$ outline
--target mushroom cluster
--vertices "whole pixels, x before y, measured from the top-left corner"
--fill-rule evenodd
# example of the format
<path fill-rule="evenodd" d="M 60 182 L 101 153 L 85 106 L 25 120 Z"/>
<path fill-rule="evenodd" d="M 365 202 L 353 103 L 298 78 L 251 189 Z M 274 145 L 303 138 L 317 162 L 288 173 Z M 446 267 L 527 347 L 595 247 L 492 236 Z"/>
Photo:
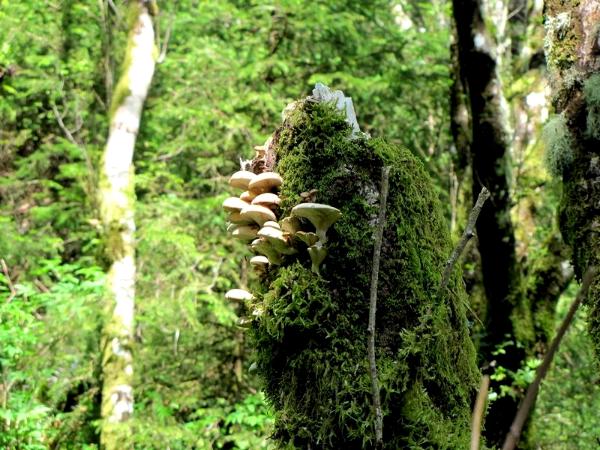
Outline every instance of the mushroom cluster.
<path fill-rule="evenodd" d="M 327 254 L 325 245 L 327 241 L 327 231 L 341 216 L 341 212 L 332 206 L 311 202 L 299 204 L 292 209 L 290 217 L 278 218 L 281 199 L 277 193 L 284 180 L 276 173 L 268 171 L 257 174 L 247 170 L 240 170 L 232 175 L 229 180 L 230 186 L 243 192 L 237 197 L 229 197 L 223 203 L 223 208 L 228 214 L 228 232 L 234 237 L 248 243 L 255 255 L 250 259 L 250 263 L 259 274 L 265 274 L 271 266 L 282 264 L 284 258 L 298 253 L 299 248 L 306 247 L 312 263 L 312 271 L 318 275 L 320 266 Z M 226 298 L 236 301 L 251 301 L 254 297 L 249 292 L 239 289 L 233 289 L 226 294 Z M 308 231 L 302 227 L 309 222 L 315 229 Z M 260 151 L 265 149 L 261 146 L 257 148 L 257 158 L 263 156 Z M 313 194 L 309 200 L 315 198 Z"/>

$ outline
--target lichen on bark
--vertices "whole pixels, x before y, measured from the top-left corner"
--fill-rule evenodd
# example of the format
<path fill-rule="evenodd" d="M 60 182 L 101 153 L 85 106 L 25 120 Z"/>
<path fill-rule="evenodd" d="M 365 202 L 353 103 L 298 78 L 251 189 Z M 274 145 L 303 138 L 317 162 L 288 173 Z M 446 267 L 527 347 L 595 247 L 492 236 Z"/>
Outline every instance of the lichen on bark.
<path fill-rule="evenodd" d="M 276 412 L 275 439 L 282 448 L 372 448 L 374 441 L 374 421 L 367 354 L 367 334 L 373 241 L 379 204 L 379 180 L 382 166 L 391 166 L 390 187 L 380 267 L 376 335 L 376 351 L 384 419 L 383 432 L 384 448 L 427 448 L 452 449 L 468 447 L 470 404 L 478 379 L 473 347 L 469 337 L 464 307 L 466 300 L 458 270 L 454 273 L 446 291 L 437 295 L 444 264 L 452 249 L 448 229 L 430 179 L 419 161 L 407 151 L 388 144 L 384 140 L 352 135 L 352 128 L 332 105 L 307 100 L 299 102 L 274 134 L 275 169 L 284 179 L 281 195 L 283 215 L 288 215 L 292 207 L 301 201 L 300 194 L 317 188 L 317 201 L 341 209 L 343 216 L 328 232 L 328 254 L 319 276 L 311 272 L 308 255 L 301 251 L 270 272 L 256 293 L 263 311 L 251 331 L 257 352 L 257 365 L 265 381 L 265 391 Z"/>

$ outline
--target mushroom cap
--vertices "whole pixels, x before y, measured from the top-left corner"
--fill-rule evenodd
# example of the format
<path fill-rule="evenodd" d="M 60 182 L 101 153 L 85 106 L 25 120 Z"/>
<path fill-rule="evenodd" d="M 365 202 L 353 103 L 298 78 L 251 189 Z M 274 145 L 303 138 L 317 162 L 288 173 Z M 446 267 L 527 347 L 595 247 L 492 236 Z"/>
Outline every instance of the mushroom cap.
<path fill-rule="evenodd" d="M 251 191 L 259 193 L 266 192 L 278 187 L 283 183 L 281 176 L 276 173 L 272 172 L 265 172 L 258 175 L 249 183 L 248 188 Z"/>
<path fill-rule="evenodd" d="M 253 257 L 250 259 L 250 264 L 259 267 L 266 267 L 269 263 L 269 261 L 267 257 L 262 255 L 258 255 Z"/>
<path fill-rule="evenodd" d="M 308 219 L 315 227 L 316 233 L 324 243 L 326 240 L 325 234 L 328 228 L 342 216 L 341 211 L 329 205 L 314 203 L 302 203 L 292 208 L 292 215 L 299 217 Z"/>
<path fill-rule="evenodd" d="M 274 228 L 280 230 L 281 228 L 279 224 L 277 222 L 273 221 L 266 221 L 263 225 L 263 227 L 269 227 Z"/>
<path fill-rule="evenodd" d="M 232 212 L 239 212 L 244 208 L 249 205 L 248 203 L 244 201 L 237 197 L 229 197 L 223 202 L 222 206 L 225 211 Z"/>
<path fill-rule="evenodd" d="M 257 223 L 261 226 L 267 221 L 275 221 L 277 220 L 275 215 L 270 209 L 263 206 L 257 205 L 248 205 L 242 209 L 240 213 L 241 217 L 251 219 Z"/>
<path fill-rule="evenodd" d="M 254 251 L 263 255 L 267 257 L 270 264 L 276 265 L 281 264 L 282 261 L 280 253 L 264 238 L 263 238 L 253 240 L 251 246 Z"/>
<path fill-rule="evenodd" d="M 257 175 L 252 172 L 248 171 L 238 171 L 231 176 L 229 180 L 229 185 L 235 188 L 243 189 L 244 190 L 248 189 L 248 186 L 251 181 L 256 178 Z"/>
<path fill-rule="evenodd" d="M 251 293 L 245 290 L 241 289 L 230 289 L 225 295 L 226 299 L 231 300 L 239 301 L 243 301 L 252 300 L 254 297 Z"/>
<path fill-rule="evenodd" d="M 300 240 L 306 244 L 308 247 L 312 246 L 318 242 L 319 238 L 315 233 L 309 232 L 299 231 L 293 236 L 296 238 Z"/>
<path fill-rule="evenodd" d="M 272 209 L 280 205 L 280 200 L 279 196 L 273 193 L 266 192 L 258 195 L 252 200 L 252 205 L 259 205 L 271 208 Z"/>
<path fill-rule="evenodd" d="M 251 240 L 256 238 L 258 229 L 253 226 L 243 225 L 239 225 L 231 230 L 232 235 L 238 239 L 243 240 Z"/>
<path fill-rule="evenodd" d="M 232 223 L 233 224 L 240 225 L 249 224 L 253 224 L 254 222 L 253 220 L 246 217 L 242 217 L 239 211 L 237 212 L 231 212 L 228 217 L 228 221 Z"/>
<path fill-rule="evenodd" d="M 289 216 L 281 220 L 281 228 L 283 231 L 293 235 L 300 230 L 301 226 L 300 222 L 298 218 L 293 216 Z"/>
<path fill-rule="evenodd" d="M 252 324 L 253 320 L 251 318 L 245 317 L 239 317 L 237 321 L 237 325 L 242 328 L 250 328 Z"/>
<path fill-rule="evenodd" d="M 274 249 L 279 253 L 289 255 L 298 252 L 293 248 L 285 237 L 282 231 L 278 229 L 270 227 L 264 227 L 259 230 L 257 235 L 261 238 L 265 238 Z"/>
<path fill-rule="evenodd" d="M 248 191 L 244 191 L 241 195 L 240 193 L 240 199 L 246 202 L 251 203 L 252 201 L 256 196 L 256 194 L 252 192 Z"/>

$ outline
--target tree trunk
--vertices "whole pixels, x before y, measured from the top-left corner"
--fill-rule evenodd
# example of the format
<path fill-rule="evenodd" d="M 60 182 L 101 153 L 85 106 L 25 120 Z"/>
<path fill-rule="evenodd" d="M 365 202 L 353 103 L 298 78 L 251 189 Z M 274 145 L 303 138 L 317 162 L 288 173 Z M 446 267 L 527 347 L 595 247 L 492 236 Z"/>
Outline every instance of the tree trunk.
<path fill-rule="evenodd" d="M 102 161 L 99 180 L 100 212 L 105 232 L 107 254 L 110 262 L 106 291 L 106 315 L 102 337 L 103 358 L 102 363 L 102 405 L 101 446 L 107 450 L 133 448 L 132 435 L 128 421 L 133 414 L 133 362 L 132 358 L 135 282 L 135 244 L 133 154 L 144 102 L 150 86 L 155 66 L 154 29 L 147 2 L 139 1 L 130 4 L 132 21 L 127 51 L 122 74 L 114 92 L 111 107 L 109 135 Z"/>
<path fill-rule="evenodd" d="M 559 0 L 547 0 L 545 6 L 545 17 L 546 35 L 545 48 L 556 116 L 547 123 L 545 130 L 548 161 L 556 176 L 561 176 L 563 183 L 563 191 L 560 206 L 560 227 L 565 241 L 573 250 L 572 260 L 576 276 L 579 280 L 588 267 L 600 265 L 600 48 L 599 43 L 600 3 L 596 0 L 582 0 L 578 2 L 566 2 Z M 589 325 L 596 353 L 600 358 L 600 276 L 596 274 L 596 279 L 592 282 L 586 302 L 589 307 Z"/>
<path fill-rule="evenodd" d="M 253 335 L 258 367 L 266 382 L 265 391 L 276 412 L 275 438 L 280 444 L 309 449 L 375 448 L 377 415 L 373 407 L 372 376 L 376 372 L 381 394 L 383 449 L 413 448 L 466 449 L 469 443 L 470 407 L 479 379 L 465 315 L 466 298 L 458 269 L 452 272 L 447 289 L 440 289 L 442 270 L 452 251 L 448 228 L 431 181 L 420 162 L 407 151 L 368 137 L 357 132 L 332 105 L 312 98 L 296 103 L 274 135 L 265 160 L 255 161 L 256 172 L 273 169 L 283 176 L 281 218 L 290 214 L 291 208 L 302 201 L 300 194 L 316 189 L 316 201 L 339 208 L 343 215 L 327 233 L 327 255 L 318 275 L 312 272 L 307 249 L 298 241 L 298 254 L 284 257 L 283 264 L 271 267 L 255 294 Z M 374 236 L 382 201 L 382 167 L 391 167 L 378 275 L 375 326 L 375 349 L 376 371 L 371 371 L 368 356 L 369 297 L 374 263 Z M 312 226 L 307 222 L 302 226 L 309 232 Z"/>
<path fill-rule="evenodd" d="M 471 151 L 474 197 L 484 185 L 491 191 L 491 197 L 484 207 L 477 223 L 477 233 L 482 265 L 483 280 L 487 301 L 486 305 L 485 334 L 481 342 L 481 351 L 484 361 L 496 360 L 499 365 L 510 371 L 518 370 L 525 355 L 523 349 L 516 345 L 517 325 L 514 321 L 521 299 L 517 292 L 519 287 L 519 272 L 516 259 L 514 231 L 510 215 L 511 204 L 510 191 L 509 157 L 510 143 L 507 128 L 507 113 L 504 102 L 495 46 L 486 28 L 482 13 L 482 6 L 480 0 L 453 0 L 453 7 L 458 39 L 461 74 L 468 93 L 472 125 L 472 136 Z M 486 420 L 485 435 L 491 443 L 501 443 L 518 406 L 518 400 L 510 396 L 503 396 L 491 404 Z M 513 382 L 510 376 L 501 382 L 510 386 Z M 503 352 L 497 353 L 498 348 L 504 348 Z"/>

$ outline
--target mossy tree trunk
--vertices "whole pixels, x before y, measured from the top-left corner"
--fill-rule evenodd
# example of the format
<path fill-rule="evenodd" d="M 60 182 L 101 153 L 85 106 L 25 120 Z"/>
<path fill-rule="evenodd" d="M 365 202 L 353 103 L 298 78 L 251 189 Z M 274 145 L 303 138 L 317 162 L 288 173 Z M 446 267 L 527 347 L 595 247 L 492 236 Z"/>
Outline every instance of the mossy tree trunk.
<path fill-rule="evenodd" d="M 369 297 L 375 231 L 377 227 L 382 166 L 391 166 L 379 277 L 376 325 L 376 354 L 383 413 L 383 447 L 387 449 L 410 448 L 467 449 L 469 441 L 470 406 L 479 378 L 465 315 L 465 295 L 458 269 L 453 272 L 448 289 L 438 292 L 444 265 L 452 250 L 449 232 L 431 181 L 418 159 L 407 151 L 356 133 L 335 106 L 309 99 L 297 103 L 274 135 L 266 161 L 283 177 L 281 217 L 289 215 L 291 208 L 302 201 L 300 194 L 316 189 L 316 201 L 341 209 L 343 216 L 328 232 L 328 254 L 317 276 L 312 270 L 306 247 L 271 269 L 256 291 L 258 315 L 252 330 L 258 367 L 266 382 L 265 391 L 276 412 L 275 438 L 281 447 L 309 449 L 374 448 L 375 436 L 369 363 L 367 356 Z M 258 172 L 266 168 L 261 164 L 254 164 Z"/>
<path fill-rule="evenodd" d="M 507 113 L 504 102 L 495 45 L 487 29 L 482 13 L 481 0 L 453 0 L 453 8 L 458 40 L 458 51 L 461 76 L 469 96 L 472 136 L 471 146 L 472 176 L 472 189 L 475 200 L 483 185 L 491 191 L 491 197 L 482 210 L 477 223 L 478 246 L 481 257 L 482 270 L 486 299 L 485 335 L 481 342 L 481 354 L 484 361 L 496 360 L 499 365 L 512 372 L 518 370 L 525 355 L 523 349 L 515 343 L 518 332 L 516 319 L 519 315 L 521 298 L 518 294 L 520 276 L 516 257 L 514 231 L 510 215 L 511 210 L 509 160 L 510 144 L 507 127 Z M 491 405 L 486 418 L 485 435 L 491 443 L 501 443 L 518 406 L 518 398 L 505 396 L 498 399 Z M 513 384 L 508 376 L 502 384 Z M 505 352 L 499 354 L 495 353 L 502 346 Z"/>
<path fill-rule="evenodd" d="M 106 250 L 110 263 L 106 292 L 106 314 L 102 337 L 102 404 L 101 445 L 105 450 L 133 448 L 132 435 L 129 422 L 133 412 L 133 367 L 132 352 L 134 317 L 135 277 L 135 256 L 134 185 L 132 160 L 144 102 L 152 79 L 155 63 L 154 33 L 152 19 L 145 1 L 130 2 L 131 29 L 121 77 L 115 90 L 111 106 L 109 136 L 102 159 L 99 179 L 100 213 L 105 232 Z"/>
<path fill-rule="evenodd" d="M 560 206 L 560 227 L 566 242 L 573 250 L 572 259 L 576 277 L 580 279 L 588 267 L 600 265 L 600 43 L 600 3 L 596 0 L 565 1 L 559 0 L 547 0 L 545 6 L 546 37 L 545 48 L 553 97 L 553 105 L 558 117 L 547 125 L 552 130 L 547 130 L 547 150 L 553 166 L 557 169 L 557 175 L 562 177 L 563 191 Z M 595 345 L 596 354 L 600 357 L 600 276 L 597 275 L 591 286 L 587 299 L 590 331 Z"/>

